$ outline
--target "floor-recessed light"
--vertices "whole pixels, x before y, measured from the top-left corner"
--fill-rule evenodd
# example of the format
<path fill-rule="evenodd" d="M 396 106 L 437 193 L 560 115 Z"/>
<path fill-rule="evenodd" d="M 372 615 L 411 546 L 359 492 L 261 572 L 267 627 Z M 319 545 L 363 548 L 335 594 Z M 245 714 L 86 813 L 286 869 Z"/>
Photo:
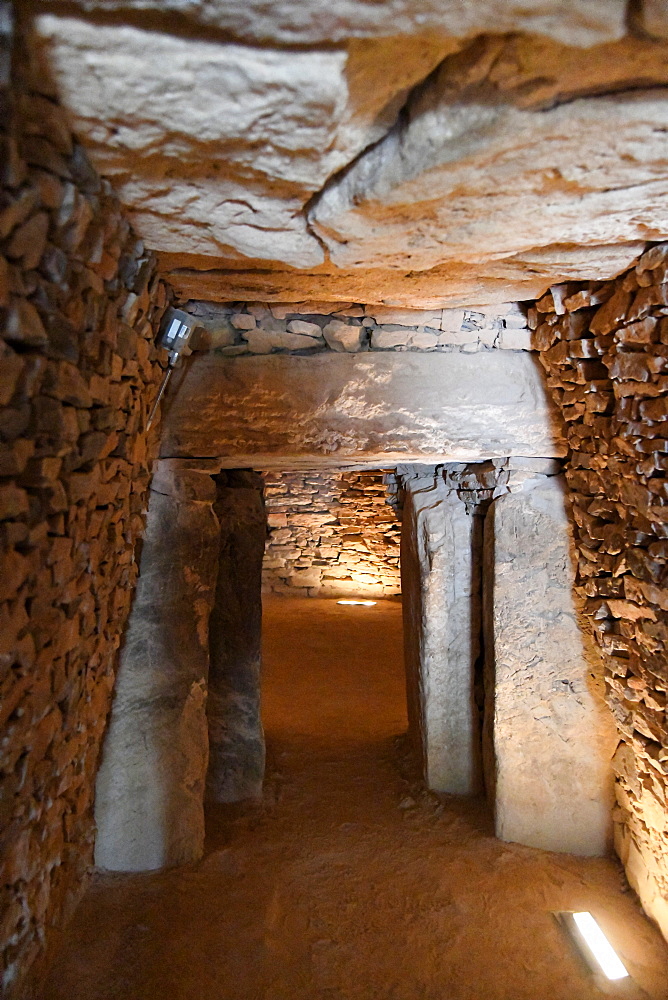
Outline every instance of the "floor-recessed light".
<path fill-rule="evenodd" d="M 589 911 L 560 913 L 560 917 L 565 924 L 578 948 L 585 959 L 594 972 L 601 972 L 608 980 L 615 981 L 629 977 L 629 973 L 611 945 L 597 921 Z"/>
<path fill-rule="evenodd" d="M 372 600 L 341 599 L 337 601 L 337 604 L 342 605 L 348 605 L 371 606 L 375 606 L 377 602 Z"/>

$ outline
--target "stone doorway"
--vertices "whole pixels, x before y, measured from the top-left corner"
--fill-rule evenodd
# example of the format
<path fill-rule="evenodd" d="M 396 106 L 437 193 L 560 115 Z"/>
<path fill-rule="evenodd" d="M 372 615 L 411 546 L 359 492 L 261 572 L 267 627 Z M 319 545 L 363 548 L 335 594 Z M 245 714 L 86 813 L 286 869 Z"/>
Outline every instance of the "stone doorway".
<path fill-rule="evenodd" d="M 494 812 L 498 837 L 534 846 L 585 854 L 604 854 L 609 840 L 611 805 L 610 759 L 616 741 L 601 701 L 592 650 L 586 644 L 573 602 L 569 531 L 558 464 L 551 460 L 513 458 L 479 463 L 397 467 L 386 485 L 402 517 L 401 542 L 409 726 L 427 787 L 439 793 L 475 795 L 484 788 Z M 200 858 L 204 841 L 204 802 L 232 802 L 261 795 L 265 752 L 260 709 L 261 579 L 267 525 L 261 475 L 247 470 L 222 470 L 216 461 L 162 459 L 155 475 L 138 592 L 122 657 L 114 706 L 98 780 L 98 864 L 117 870 L 144 870 Z"/>

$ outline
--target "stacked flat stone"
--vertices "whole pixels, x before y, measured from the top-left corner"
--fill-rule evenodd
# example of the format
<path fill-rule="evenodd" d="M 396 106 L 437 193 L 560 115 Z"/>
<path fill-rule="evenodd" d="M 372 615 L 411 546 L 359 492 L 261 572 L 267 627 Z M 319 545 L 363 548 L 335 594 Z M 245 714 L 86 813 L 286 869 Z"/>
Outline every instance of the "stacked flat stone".
<path fill-rule="evenodd" d="M 43 946 L 46 928 L 60 925 L 82 894 L 92 855 L 94 781 L 114 677 L 114 665 L 137 574 L 133 547 L 143 527 L 152 447 L 147 443 L 146 420 L 162 370 L 153 339 L 166 301 L 165 287 L 156 279 L 153 261 L 131 232 L 107 183 L 96 176 L 80 146 L 73 139 L 43 71 L 32 70 L 26 51 L 17 52 L 14 61 L 16 84 L 1 96 L 0 283 L 0 662 L 2 834 L 0 896 L 3 995 L 20 989 L 22 975 Z"/>
<path fill-rule="evenodd" d="M 474 352 L 493 349 L 531 350 L 531 339 L 524 310 L 515 302 L 471 309 L 441 309 L 429 311 L 335 303 L 307 303 L 280 305 L 261 303 L 218 304 L 213 302 L 190 301 L 185 308 L 197 317 L 202 326 L 198 344 L 200 350 L 213 350 L 224 356 L 279 353 L 310 354 L 331 351 L 342 353 L 358 353 L 368 351 L 402 351 Z"/>
<path fill-rule="evenodd" d="M 613 282 L 564 285 L 552 289 L 530 309 L 530 322 L 550 386 L 566 421 L 569 452 L 566 474 L 570 490 L 578 553 L 577 580 L 605 656 L 608 699 L 622 739 L 614 760 L 617 777 L 616 843 L 630 878 L 646 909 L 668 934 L 668 724 L 666 720 L 666 692 L 668 688 L 668 480 L 668 244 L 660 244 L 643 253 L 635 267 Z"/>
<path fill-rule="evenodd" d="M 265 473 L 265 500 L 270 531 L 263 568 L 263 589 L 267 592 L 297 596 L 348 596 L 363 595 L 381 597 L 400 594 L 399 551 L 400 529 L 395 513 L 387 502 L 383 473 L 375 471 Z"/>

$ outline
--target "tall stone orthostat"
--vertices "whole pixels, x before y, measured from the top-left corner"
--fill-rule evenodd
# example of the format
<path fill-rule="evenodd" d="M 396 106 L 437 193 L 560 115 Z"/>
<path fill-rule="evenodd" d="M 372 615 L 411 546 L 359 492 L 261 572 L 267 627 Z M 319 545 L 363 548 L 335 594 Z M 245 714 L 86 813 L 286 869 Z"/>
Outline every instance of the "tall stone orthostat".
<path fill-rule="evenodd" d="M 486 730 L 485 777 L 489 799 L 494 800 L 497 837 L 544 849 L 584 855 L 604 855 L 610 846 L 613 791 L 611 758 L 618 740 L 612 720 L 604 705 L 602 671 L 594 646 L 581 626 L 573 594 L 574 572 L 571 531 L 564 503 L 563 477 L 553 477 L 526 491 L 503 496 L 490 505 L 485 530 L 486 628 Z"/>
<path fill-rule="evenodd" d="M 210 802 L 232 802 L 261 796 L 265 759 L 265 745 L 260 710 L 261 643 L 262 613 L 261 599 L 262 565 L 267 529 L 267 521 L 262 495 L 263 479 L 252 471 L 231 471 L 217 476 L 217 496 L 214 509 L 221 526 L 216 591 L 210 622 L 210 660 L 208 714 L 210 753 L 205 795 Z"/>
<path fill-rule="evenodd" d="M 456 493 L 448 488 L 439 473 L 403 478 L 404 495 L 401 560 L 409 724 L 421 752 L 426 783 L 431 790 L 456 794 L 473 794 L 480 788 L 479 720 L 474 688 L 475 663 L 479 652 L 479 629 L 480 613 L 477 583 L 479 576 L 479 554 L 474 543 L 476 520 Z"/>
<path fill-rule="evenodd" d="M 170 476 L 158 467 L 151 494 L 137 590 L 122 651 L 110 721 L 97 780 L 96 805 L 96 863 L 105 869 L 125 871 L 150 870 L 195 860 L 201 856 L 204 839 L 204 787 L 208 758 L 206 711 L 206 681 L 208 669 L 208 622 L 214 595 L 219 527 L 212 505 L 215 494 L 213 479 L 199 473 Z"/>

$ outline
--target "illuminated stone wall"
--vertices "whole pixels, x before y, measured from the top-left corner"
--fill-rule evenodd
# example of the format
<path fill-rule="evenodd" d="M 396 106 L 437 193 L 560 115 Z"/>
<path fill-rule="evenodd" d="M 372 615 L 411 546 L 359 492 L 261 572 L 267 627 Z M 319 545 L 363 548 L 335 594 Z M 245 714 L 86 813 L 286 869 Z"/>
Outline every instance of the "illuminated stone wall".
<path fill-rule="evenodd" d="M 566 468 L 578 553 L 577 586 L 585 598 L 604 656 L 608 699 L 621 737 L 613 763 L 617 774 L 616 844 L 630 880 L 646 909 L 668 937 L 668 802 L 668 726 L 666 722 L 666 694 L 668 687 L 668 424 L 668 244 L 650 248 L 633 268 L 614 282 L 560 285 L 540 299 L 529 313 L 535 347 L 539 348 L 550 386 L 566 420 L 569 451 Z"/>
<path fill-rule="evenodd" d="M 400 527 L 393 509 L 387 504 L 383 473 L 376 471 L 336 471 L 265 473 L 265 497 L 270 531 L 264 563 L 264 591 L 295 596 L 361 595 L 388 596 L 400 593 L 399 560 Z"/>

